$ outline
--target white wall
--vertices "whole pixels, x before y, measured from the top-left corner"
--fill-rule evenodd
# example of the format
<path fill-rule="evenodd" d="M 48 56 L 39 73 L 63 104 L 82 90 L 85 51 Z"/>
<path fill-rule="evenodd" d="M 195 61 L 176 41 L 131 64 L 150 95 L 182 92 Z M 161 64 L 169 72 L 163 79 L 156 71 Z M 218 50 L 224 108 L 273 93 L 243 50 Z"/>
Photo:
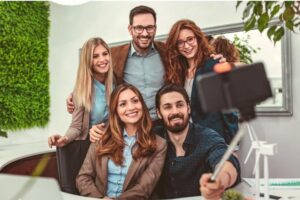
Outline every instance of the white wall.
<path fill-rule="evenodd" d="M 42 140 L 46 141 L 47 136 L 52 133 L 64 133 L 70 123 L 71 117 L 66 111 L 65 100 L 69 93 L 72 91 L 78 66 L 79 49 L 86 40 L 91 37 L 98 36 L 102 37 L 109 43 L 130 39 L 127 29 L 129 12 L 132 7 L 139 5 L 147 5 L 155 9 L 157 13 L 157 24 L 158 26 L 157 35 L 168 33 L 171 26 L 178 19 L 186 18 L 194 20 L 202 28 L 217 26 L 223 24 L 227 24 L 240 22 L 241 18 L 241 9 L 236 13 L 235 6 L 236 2 L 158 2 L 92 2 L 81 5 L 73 6 L 64 6 L 53 3 L 51 3 L 50 21 L 51 20 L 49 45 L 50 49 L 49 65 L 50 75 L 51 113 L 50 121 L 47 127 L 43 129 L 38 128 L 17 132 L 9 133 L 9 139 L 0 138 L 0 144 L 4 145 L 32 141 Z M 300 52 L 300 39 L 299 35 L 292 34 L 292 43 L 293 89 L 293 99 L 294 115 L 291 117 L 259 117 L 253 124 L 260 138 L 266 140 L 271 143 L 278 143 L 279 151 L 277 155 L 270 159 L 270 173 L 271 177 L 300 177 L 298 169 L 300 165 L 300 148 L 298 147 L 300 143 L 299 120 L 300 108 L 300 91 L 296 89 L 296 85 L 300 85 L 300 71 L 296 66 L 300 61 L 296 60 L 297 52 Z M 241 159 L 242 160 L 249 147 L 248 137 L 246 136 L 242 142 Z M 247 166 L 243 166 L 243 174 L 250 177 L 254 162 L 250 162 Z"/>

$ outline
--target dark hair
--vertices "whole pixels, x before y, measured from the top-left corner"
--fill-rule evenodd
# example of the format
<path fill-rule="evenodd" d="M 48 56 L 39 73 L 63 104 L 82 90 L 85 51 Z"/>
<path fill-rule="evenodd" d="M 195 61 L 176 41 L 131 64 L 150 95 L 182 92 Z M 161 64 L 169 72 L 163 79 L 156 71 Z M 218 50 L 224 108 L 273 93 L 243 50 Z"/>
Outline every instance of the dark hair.
<path fill-rule="evenodd" d="M 133 18 L 135 15 L 142 14 L 152 14 L 152 15 L 154 18 L 155 24 L 156 22 L 156 13 L 152 8 L 145 6 L 142 5 L 138 6 L 134 8 L 130 11 L 129 20 L 131 26 L 133 23 Z"/>
<path fill-rule="evenodd" d="M 240 60 L 240 56 L 239 51 L 235 45 L 229 40 L 223 36 L 219 36 L 212 42 L 212 46 L 214 47 L 216 53 L 221 54 L 226 58 L 227 62 L 239 62 Z"/>
<path fill-rule="evenodd" d="M 205 37 L 209 43 L 213 41 L 214 39 L 215 38 L 211 35 L 205 35 Z"/>
<path fill-rule="evenodd" d="M 184 98 L 187 104 L 190 105 L 190 101 L 187 93 L 184 87 L 181 86 L 176 84 L 167 84 L 165 85 L 159 89 L 156 95 L 155 101 L 156 103 L 156 108 L 159 109 L 160 103 L 161 98 L 164 94 L 172 92 L 177 92 L 181 94 Z"/>

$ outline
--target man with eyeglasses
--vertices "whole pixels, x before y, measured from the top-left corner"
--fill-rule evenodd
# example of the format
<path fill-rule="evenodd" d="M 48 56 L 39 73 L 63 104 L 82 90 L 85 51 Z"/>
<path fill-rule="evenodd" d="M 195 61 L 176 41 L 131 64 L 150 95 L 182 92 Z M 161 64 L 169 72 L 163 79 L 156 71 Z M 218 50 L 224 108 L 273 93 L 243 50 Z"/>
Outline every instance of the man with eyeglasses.
<path fill-rule="evenodd" d="M 165 44 L 154 40 L 156 32 L 156 13 L 152 8 L 145 6 L 137 6 L 130 11 L 128 30 L 133 40 L 128 44 L 127 44 L 112 48 L 112 59 L 117 81 L 117 85 L 124 82 L 129 83 L 137 87 L 142 94 L 150 113 L 152 120 L 154 121 L 158 119 L 155 110 L 155 101 L 154 101 L 157 90 L 164 84 L 164 78 L 166 62 L 164 59 L 165 57 Z"/>
<path fill-rule="evenodd" d="M 133 39 L 129 44 L 113 47 L 111 49 L 113 66 L 116 77 L 117 84 L 120 84 L 124 82 L 132 84 L 139 89 L 148 108 L 152 119 L 154 123 L 154 125 L 161 124 L 157 116 L 155 108 L 155 98 L 156 92 L 165 84 L 165 68 L 167 67 L 166 54 L 166 48 L 165 43 L 158 41 L 154 41 L 157 26 L 156 25 L 156 13 L 152 8 L 143 5 L 133 8 L 130 12 L 128 30 Z M 103 132 L 105 124 L 101 124 L 95 125 L 90 129 L 90 138 L 91 142 L 95 142 L 99 140 L 104 132 Z M 67 100 L 67 108 L 69 113 L 72 113 L 74 109 L 74 105 L 72 101 L 72 96 L 69 96 Z M 217 55 L 216 58 L 221 57 Z"/>
<path fill-rule="evenodd" d="M 158 119 L 155 110 L 155 103 L 154 99 L 157 91 L 164 83 L 165 68 L 166 64 L 165 57 L 165 45 L 163 42 L 153 41 L 156 33 L 156 13 L 152 8 L 142 5 L 134 8 L 130 11 L 128 30 L 133 40 L 128 44 L 123 45 L 111 48 L 114 72 L 116 76 L 117 84 L 120 84 L 124 82 L 129 83 L 137 87 L 142 94 L 150 113 L 151 117 L 154 122 Z M 74 105 L 72 101 L 72 96 L 69 96 L 67 100 L 67 106 L 69 113 L 72 113 L 74 109 Z M 91 141 L 100 139 L 91 135 Z"/>

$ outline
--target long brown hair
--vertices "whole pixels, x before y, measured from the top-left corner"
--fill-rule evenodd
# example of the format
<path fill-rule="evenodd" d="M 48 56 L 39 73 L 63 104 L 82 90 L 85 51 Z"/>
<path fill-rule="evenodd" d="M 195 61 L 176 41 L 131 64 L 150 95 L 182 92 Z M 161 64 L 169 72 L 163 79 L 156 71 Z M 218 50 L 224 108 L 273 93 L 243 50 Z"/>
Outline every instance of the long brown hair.
<path fill-rule="evenodd" d="M 93 63 L 93 54 L 94 50 L 97 46 L 102 45 L 108 52 L 110 56 L 109 69 L 105 80 L 106 96 L 106 101 L 108 105 L 110 101 L 110 95 L 113 89 L 113 68 L 112 61 L 111 52 L 107 44 L 103 39 L 99 37 L 94 37 L 96 38 L 91 38 L 85 42 L 80 52 L 80 60 L 77 75 L 76 81 L 73 93 L 75 98 L 76 106 L 83 106 L 86 110 L 91 111 L 92 107 L 93 97 L 93 69 L 92 71 Z"/>
<path fill-rule="evenodd" d="M 190 30 L 194 33 L 197 40 L 198 47 L 198 51 L 195 56 L 196 70 L 202 65 L 205 60 L 209 58 L 209 56 L 213 53 L 213 49 L 209 44 L 204 34 L 198 26 L 194 22 L 190 20 L 184 19 L 185 20 L 180 20 L 175 23 L 172 27 L 169 33 L 169 36 L 166 42 L 167 50 L 167 60 L 168 64 L 166 68 L 166 83 L 171 83 L 178 84 L 183 86 L 185 82 L 188 69 L 189 66 L 186 58 L 180 54 L 177 46 L 177 42 L 181 30 L 186 29 Z"/>
<path fill-rule="evenodd" d="M 216 53 L 221 54 L 225 57 L 227 62 L 232 62 L 232 63 L 241 61 L 240 60 L 240 58 L 239 51 L 232 42 L 223 36 L 220 36 L 218 37 L 212 41 L 212 45 L 214 48 Z"/>
<path fill-rule="evenodd" d="M 109 155 L 115 164 L 122 165 L 124 160 L 123 153 L 124 148 L 125 144 L 123 136 L 124 124 L 121 120 L 117 112 L 118 102 L 120 94 L 125 90 L 129 89 L 135 93 L 139 99 L 142 105 L 142 115 L 141 119 L 137 123 L 137 139 L 132 149 L 133 160 L 136 160 L 141 157 L 146 157 L 151 155 L 155 152 L 156 148 L 156 139 L 155 134 L 151 131 L 152 127 L 152 123 L 148 109 L 143 99 L 141 94 L 135 86 L 125 83 L 118 86 L 114 90 L 111 95 L 111 102 L 109 106 L 109 121 L 108 126 L 104 134 L 102 139 L 101 144 L 97 150 L 99 160 L 102 156 Z"/>

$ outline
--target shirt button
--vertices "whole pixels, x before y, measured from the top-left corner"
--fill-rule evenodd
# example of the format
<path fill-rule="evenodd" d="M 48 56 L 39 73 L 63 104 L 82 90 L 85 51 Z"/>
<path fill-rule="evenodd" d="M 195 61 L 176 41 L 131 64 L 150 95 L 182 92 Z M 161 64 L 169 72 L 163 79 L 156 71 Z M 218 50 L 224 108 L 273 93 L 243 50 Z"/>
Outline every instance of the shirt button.
<path fill-rule="evenodd" d="M 171 161 L 171 166 L 174 166 L 175 162 L 173 161 Z"/>
<path fill-rule="evenodd" d="M 171 177 L 171 181 L 174 181 L 176 179 L 173 177 Z"/>

